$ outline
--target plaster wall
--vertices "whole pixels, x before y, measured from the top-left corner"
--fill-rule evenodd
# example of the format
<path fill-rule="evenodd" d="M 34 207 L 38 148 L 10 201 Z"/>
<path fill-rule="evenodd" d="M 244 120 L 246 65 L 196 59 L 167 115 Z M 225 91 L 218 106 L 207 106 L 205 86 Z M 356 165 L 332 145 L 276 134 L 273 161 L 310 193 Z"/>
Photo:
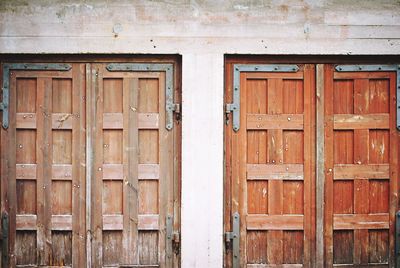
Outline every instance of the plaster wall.
<path fill-rule="evenodd" d="M 223 64 L 224 54 L 294 54 L 387 55 L 400 54 L 400 0 L 363 1 L 327 0 L 170 0 L 136 1 L 120 0 L 116 1 L 100 0 L 79 1 L 75 0 L 18 0 L 10 1 L 0 0 L 0 53 L 58 53 L 62 54 L 77 53 L 103 53 L 164 54 L 177 53 L 182 55 L 183 124 L 182 165 L 182 267 L 222 267 L 223 257 Z"/>

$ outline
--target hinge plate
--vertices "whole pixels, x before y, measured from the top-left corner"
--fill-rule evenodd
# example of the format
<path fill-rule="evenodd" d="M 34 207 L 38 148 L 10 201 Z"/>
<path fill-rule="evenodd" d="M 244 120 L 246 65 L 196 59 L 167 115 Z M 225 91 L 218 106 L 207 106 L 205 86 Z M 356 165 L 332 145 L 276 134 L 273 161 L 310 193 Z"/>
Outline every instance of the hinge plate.
<path fill-rule="evenodd" d="M 233 113 L 233 129 L 236 133 L 240 128 L 240 73 L 243 72 L 295 72 L 299 71 L 299 67 L 297 65 L 271 64 L 261 64 L 257 65 L 247 64 L 234 64 L 233 69 L 234 69 L 233 80 L 233 103 L 227 105 L 226 110 Z"/>
<path fill-rule="evenodd" d="M 10 102 L 9 97 L 10 75 L 11 70 L 17 70 L 40 71 L 68 71 L 73 67 L 69 64 L 45 63 L 3 63 L 3 74 L 2 97 L 2 102 L 0 108 L 3 113 L 3 120 L 2 125 L 6 130 L 9 126 L 9 104 Z"/>
<path fill-rule="evenodd" d="M 239 268 L 240 266 L 240 216 L 238 212 L 234 212 L 232 216 L 232 232 L 226 232 L 225 235 L 225 243 L 232 243 L 232 268 Z"/>
<path fill-rule="evenodd" d="M 173 126 L 173 114 L 176 108 L 177 108 L 173 101 L 174 97 L 174 93 L 173 64 L 163 63 L 150 63 L 152 64 L 144 63 L 111 63 L 106 66 L 106 69 L 111 72 L 118 72 L 122 71 L 127 72 L 145 72 L 158 71 L 166 73 L 165 96 L 166 124 L 166 130 L 172 130 Z"/>
<path fill-rule="evenodd" d="M 391 71 L 395 71 L 397 75 L 396 82 L 396 119 L 396 126 L 399 131 L 400 129 L 400 65 L 393 65 L 336 65 L 334 69 L 338 72 L 368 72 Z"/>

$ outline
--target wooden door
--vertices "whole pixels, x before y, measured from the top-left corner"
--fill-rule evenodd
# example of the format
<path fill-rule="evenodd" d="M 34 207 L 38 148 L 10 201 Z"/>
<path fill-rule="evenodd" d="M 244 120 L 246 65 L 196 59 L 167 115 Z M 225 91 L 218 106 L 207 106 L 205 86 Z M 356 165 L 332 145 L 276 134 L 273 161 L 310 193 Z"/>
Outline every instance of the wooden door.
<path fill-rule="evenodd" d="M 232 247 L 226 249 L 226 267 L 280 267 L 285 264 L 289 267 L 312 267 L 314 255 L 314 213 L 313 209 L 314 195 L 314 114 L 314 65 L 302 65 L 290 67 L 289 71 L 279 71 L 284 66 L 258 65 L 238 65 L 228 64 L 226 70 L 227 85 L 226 96 L 228 102 L 232 102 L 231 96 L 240 90 L 240 128 L 236 133 L 233 129 L 237 121 L 231 115 L 225 129 L 226 170 L 225 205 L 225 231 L 232 231 L 231 215 L 237 211 L 240 215 L 240 245 L 239 262 L 235 261 L 236 252 L 232 252 Z"/>
<path fill-rule="evenodd" d="M 325 186 L 325 261 L 327 267 L 353 266 L 355 267 L 371 265 L 382 267 L 394 267 L 395 263 L 394 248 L 395 213 L 398 205 L 398 134 L 396 128 L 396 72 L 375 71 L 375 72 L 362 71 L 342 72 L 335 71 L 334 66 L 325 66 L 324 76 L 325 84 L 324 92 L 325 96 Z"/>
<path fill-rule="evenodd" d="M 85 66 L 80 64 L 67 65 L 67 70 L 34 70 L 41 65 L 26 65 L 28 70 L 3 68 L 3 72 L 9 79 L 10 102 L 9 107 L 9 125 L 7 129 L 1 128 L 1 193 L 2 201 L 1 206 L 3 219 L 7 214 L 9 221 L 9 233 L 4 235 L 8 236 L 8 240 L 3 240 L 3 267 L 49 266 L 62 267 L 66 266 L 83 267 L 85 262 L 85 114 Z M 4 244 L 8 241 L 8 251 Z"/>
<path fill-rule="evenodd" d="M 108 266 L 147 267 L 172 267 L 174 260 L 171 232 L 174 222 L 174 181 L 174 131 L 166 130 L 166 88 L 173 86 L 167 84 L 166 72 L 156 71 L 125 71 L 117 70 L 109 71 L 106 64 L 95 64 L 90 71 L 94 81 L 91 87 L 90 106 L 94 107 L 90 116 L 92 130 L 91 158 L 93 156 L 91 210 L 91 233 L 92 237 L 91 260 L 94 267 Z"/>
<path fill-rule="evenodd" d="M 5 64 L 3 69 L 10 82 L 9 126 L 1 130 L 1 179 L 2 217 L 9 219 L 9 232 L 2 231 L 8 238 L 2 240 L 3 256 L 3 267 L 32 267 L 41 266 L 66 267 L 179 267 L 179 126 L 171 115 L 177 106 L 170 102 L 178 97 L 176 84 L 177 76 L 174 72 L 175 63 L 129 64 L 146 68 L 139 70 L 111 70 L 109 63 L 33 64 Z"/>

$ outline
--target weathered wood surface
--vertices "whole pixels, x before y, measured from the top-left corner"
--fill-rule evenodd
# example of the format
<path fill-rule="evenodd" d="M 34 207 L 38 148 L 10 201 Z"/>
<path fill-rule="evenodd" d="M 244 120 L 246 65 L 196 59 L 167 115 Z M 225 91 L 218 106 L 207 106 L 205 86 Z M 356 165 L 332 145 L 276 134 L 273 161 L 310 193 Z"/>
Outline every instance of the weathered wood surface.
<path fill-rule="evenodd" d="M 245 1 L 236 2 L 190 1 L 141 1 L 137 2 L 125 1 L 114 2 L 98 1 L 87 3 L 76 1 L 45 2 L 36 0 L 27 2 L 11 2 L 3 1 L 0 5 L 0 50 L 4 53 L 32 52 L 59 52 L 78 53 L 83 52 L 116 53 L 185 53 L 191 51 L 221 53 L 249 53 L 272 54 L 279 53 L 314 54 L 397 54 L 399 47 L 400 8 L 396 1 L 388 0 L 376 2 L 348 1 L 307 1 L 293 0 L 286 2 L 277 2 L 271 1 L 256 3 Z"/>
<path fill-rule="evenodd" d="M 174 140 L 180 139 L 178 128 L 168 132 L 165 127 L 165 76 L 162 72 L 154 73 L 129 73 L 126 78 L 124 72 L 107 76 L 105 65 L 100 63 L 86 64 L 72 64 L 72 70 L 65 72 L 41 71 L 31 71 L 29 76 L 24 76 L 25 71 L 11 72 L 11 89 L 10 126 L 8 130 L 2 129 L 2 210 L 10 214 L 10 267 L 95 267 L 127 265 L 142 267 L 177 267 L 180 258 L 172 250 L 172 242 L 167 243 L 165 230 L 167 214 L 174 218 L 175 231 L 180 229 L 179 214 L 174 217 L 174 212 L 180 208 L 179 197 L 179 173 Z"/>
<path fill-rule="evenodd" d="M 374 264 L 394 266 L 394 215 L 397 208 L 398 160 L 398 138 L 395 127 L 395 73 L 383 72 L 359 72 L 339 73 L 334 71 L 332 66 L 326 66 L 325 77 L 325 173 L 326 180 L 325 189 L 325 265 L 342 265 L 362 266 Z"/>
<path fill-rule="evenodd" d="M 230 207 L 225 206 L 226 229 L 230 230 L 230 214 L 237 211 L 241 214 L 240 234 L 241 250 L 240 261 L 241 267 L 269 267 L 293 264 L 310 268 L 313 264 L 315 239 L 313 203 L 315 199 L 313 192 L 315 175 L 314 142 L 314 128 L 315 116 L 313 110 L 315 106 L 314 87 L 314 65 L 301 65 L 301 69 L 297 74 L 285 73 L 242 73 L 240 78 L 241 88 L 241 127 L 237 133 L 233 132 L 231 123 L 227 127 L 226 144 L 227 178 L 226 176 L 227 196 L 232 200 L 226 200 Z M 227 250 L 226 267 L 231 267 L 231 250 Z M 232 74 L 227 74 L 227 84 L 231 85 Z"/>

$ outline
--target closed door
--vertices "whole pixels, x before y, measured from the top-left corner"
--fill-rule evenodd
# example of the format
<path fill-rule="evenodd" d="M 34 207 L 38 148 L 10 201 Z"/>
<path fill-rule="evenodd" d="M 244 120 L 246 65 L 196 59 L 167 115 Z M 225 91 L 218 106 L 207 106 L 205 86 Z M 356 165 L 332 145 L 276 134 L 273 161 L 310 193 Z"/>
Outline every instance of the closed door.
<path fill-rule="evenodd" d="M 399 236 L 400 228 L 396 231 L 395 215 L 398 208 L 398 145 L 400 119 L 396 118 L 397 108 L 400 104 L 396 97 L 398 65 L 337 65 L 237 64 L 233 60 L 226 63 L 226 98 L 225 157 L 225 217 L 226 267 L 354 267 L 365 266 L 394 267 L 398 259 L 395 244 Z"/>
<path fill-rule="evenodd" d="M 2 166 L 2 232 L 5 237 L 2 242 L 2 267 L 48 266 L 59 267 L 176 267 L 179 262 L 179 172 L 177 163 L 179 147 L 179 127 L 175 121 L 173 100 L 176 94 L 173 63 L 126 63 L 122 72 L 121 64 L 103 63 L 40 64 L 36 63 L 18 64 L 3 64 L 3 85 L 9 89 L 9 104 L 3 112 L 3 126 L 1 138 Z"/>
<path fill-rule="evenodd" d="M 314 65 L 230 65 L 227 71 L 235 76 L 226 85 L 232 88 L 233 102 L 231 106 L 233 113 L 226 128 L 226 187 L 225 227 L 227 231 L 233 229 L 232 246 L 227 248 L 226 263 L 228 267 L 266 267 L 287 264 L 310 267 L 312 263 L 315 231 L 313 227 L 314 177 L 314 91 Z M 235 221 L 239 222 L 240 230 L 235 230 Z"/>
<path fill-rule="evenodd" d="M 356 266 L 377 265 L 381 267 L 395 267 L 395 215 L 398 204 L 398 133 L 396 127 L 396 74 L 394 66 L 335 66 L 327 65 L 324 70 L 325 82 L 324 94 L 325 138 L 325 230 L 325 261 L 327 266 Z"/>

